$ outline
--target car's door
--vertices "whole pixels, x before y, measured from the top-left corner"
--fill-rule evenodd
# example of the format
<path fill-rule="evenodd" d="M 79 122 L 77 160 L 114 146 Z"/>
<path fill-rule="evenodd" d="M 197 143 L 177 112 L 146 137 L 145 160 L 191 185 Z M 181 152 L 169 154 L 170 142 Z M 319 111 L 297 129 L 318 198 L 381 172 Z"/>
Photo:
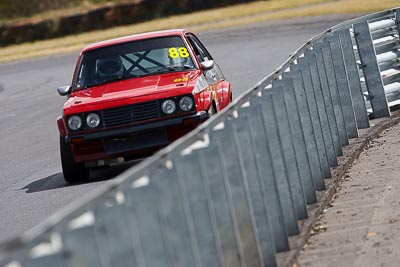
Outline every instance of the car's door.
<path fill-rule="evenodd" d="M 219 66 L 198 38 L 192 33 L 188 33 L 186 36 L 189 42 L 192 47 L 197 58 L 200 63 L 212 60 L 214 61 L 213 67 L 207 70 L 203 70 L 203 74 L 208 85 L 208 88 L 205 89 L 208 90 L 212 93 L 212 97 L 214 100 L 217 110 L 221 109 L 225 104 L 221 106 L 222 97 L 222 93 L 223 93 L 221 88 L 223 88 L 221 84 L 226 80 Z"/>

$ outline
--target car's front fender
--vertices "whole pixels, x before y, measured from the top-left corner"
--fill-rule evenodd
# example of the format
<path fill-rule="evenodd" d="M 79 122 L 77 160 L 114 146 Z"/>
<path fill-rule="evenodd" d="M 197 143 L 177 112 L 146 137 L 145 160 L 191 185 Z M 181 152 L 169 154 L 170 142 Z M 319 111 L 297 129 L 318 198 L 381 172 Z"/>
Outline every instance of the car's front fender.
<path fill-rule="evenodd" d="M 58 116 L 57 119 L 57 124 L 60 135 L 60 136 L 65 137 L 67 135 L 66 126 L 64 120 L 62 116 Z"/>
<path fill-rule="evenodd" d="M 231 85 L 229 82 L 223 81 L 224 82 L 220 82 L 217 86 L 217 90 L 219 109 L 220 110 L 226 107 L 230 103 L 231 99 Z"/>
<path fill-rule="evenodd" d="M 213 94 L 211 90 L 205 90 L 201 92 L 199 97 L 201 102 L 203 103 L 203 110 L 205 110 L 206 111 L 210 109 L 212 102 L 213 98 Z"/>

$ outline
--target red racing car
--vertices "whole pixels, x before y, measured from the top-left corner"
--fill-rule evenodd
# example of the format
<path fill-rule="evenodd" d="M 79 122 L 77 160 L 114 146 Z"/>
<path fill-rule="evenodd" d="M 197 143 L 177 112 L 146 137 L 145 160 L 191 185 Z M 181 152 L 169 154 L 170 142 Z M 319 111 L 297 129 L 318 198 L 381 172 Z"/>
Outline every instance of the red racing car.
<path fill-rule="evenodd" d="M 169 30 L 129 36 L 105 41 L 87 46 L 79 55 L 71 86 L 65 86 L 57 88 L 58 94 L 68 96 L 63 109 L 63 114 L 56 119 L 60 135 L 60 152 L 64 179 L 68 182 L 78 182 L 89 178 L 89 168 L 108 165 L 134 159 L 146 157 L 192 130 L 209 117 L 229 104 L 232 99 L 231 85 L 226 80 L 221 70 L 205 47 L 193 33 L 183 30 Z"/>

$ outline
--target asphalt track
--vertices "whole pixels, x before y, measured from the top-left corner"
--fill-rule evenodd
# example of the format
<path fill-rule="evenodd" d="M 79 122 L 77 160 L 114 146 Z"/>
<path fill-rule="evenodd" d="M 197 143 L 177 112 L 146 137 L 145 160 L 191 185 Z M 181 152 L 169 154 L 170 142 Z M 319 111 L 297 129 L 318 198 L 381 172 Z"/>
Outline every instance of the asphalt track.
<path fill-rule="evenodd" d="M 102 186 L 124 169 L 127 165 L 91 173 L 92 179 L 87 184 L 68 185 L 64 182 L 61 169 L 58 146 L 58 131 L 56 125 L 56 118 L 60 113 L 65 99 L 56 93 L 56 87 L 69 84 L 77 55 L 77 53 L 55 56 L 0 65 L 0 243 L 17 235 L 43 221 L 47 217 L 90 191 Z M 352 16 L 329 16 L 324 18 L 302 19 L 265 23 L 248 26 L 205 32 L 198 34 L 222 68 L 228 80 L 232 82 L 235 98 L 262 78 L 271 72 L 288 58 L 291 53 L 309 38 Z"/>

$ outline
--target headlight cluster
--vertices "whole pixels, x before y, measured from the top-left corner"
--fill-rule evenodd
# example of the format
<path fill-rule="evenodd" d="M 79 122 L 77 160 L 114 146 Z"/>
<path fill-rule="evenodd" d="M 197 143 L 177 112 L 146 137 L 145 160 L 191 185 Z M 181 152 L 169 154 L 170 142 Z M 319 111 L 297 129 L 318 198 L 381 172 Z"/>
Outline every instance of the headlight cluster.
<path fill-rule="evenodd" d="M 176 110 L 176 105 L 174 101 L 170 99 L 166 99 L 168 100 L 163 101 L 161 105 L 161 108 L 163 112 L 164 113 L 168 115 L 169 115 L 175 112 Z"/>
<path fill-rule="evenodd" d="M 164 114 L 169 115 L 175 113 L 177 110 L 177 102 L 180 111 L 187 112 L 193 109 L 194 105 L 194 102 L 192 97 L 186 96 L 184 96 L 178 99 L 167 99 L 161 102 L 161 109 Z"/>
<path fill-rule="evenodd" d="M 85 119 L 86 125 L 87 127 L 92 129 L 97 127 L 99 126 L 101 121 L 100 116 L 96 113 L 90 113 L 86 115 Z M 81 117 L 77 115 L 72 115 L 68 120 L 68 125 L 69 129 L 75 131 L 81 129 L 83 125 L 82 117 Z"/>
<path fill-rule="evenodd" d="M 77 130 L 81 128 L 82 124 L 82 119 L 78 116 L 74 116 L 76 115 L 72 116 L 68 119 L 68 125 L 69 129 L 73 130 Z"/>
<path fill-rule="evenodd" d="M 91 113 L 87 115 L 86 119 L 86 123 L 89 128 L 95 128 L 99 126 L 100 122 L 100 118 L 98 114 L 96 113 Z"/>

